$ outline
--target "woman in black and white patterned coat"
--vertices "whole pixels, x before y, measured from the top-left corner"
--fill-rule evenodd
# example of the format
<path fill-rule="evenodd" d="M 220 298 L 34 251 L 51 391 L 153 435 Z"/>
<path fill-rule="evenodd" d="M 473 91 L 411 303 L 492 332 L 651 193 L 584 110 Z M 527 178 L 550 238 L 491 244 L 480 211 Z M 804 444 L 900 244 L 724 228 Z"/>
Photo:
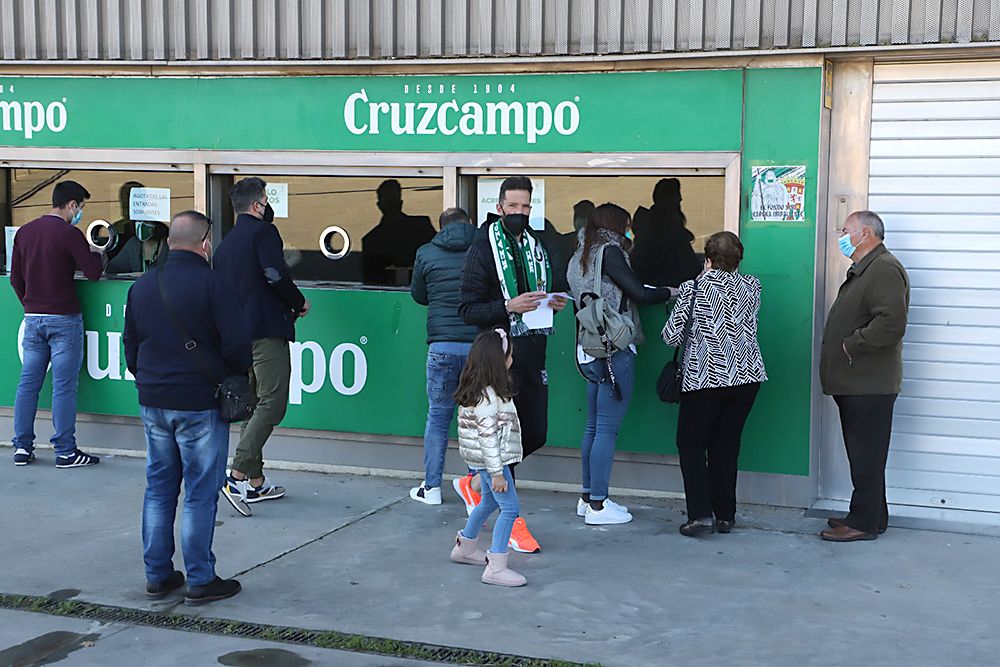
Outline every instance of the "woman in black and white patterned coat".
<path fill-rule="evenodd" d="M 761 385 L 767 378 L 757 338 L 761 285 L 758 278 L 737 272 L 744 250 L 738 237 L 729 231 L 711 235 L 705 246 L 705 270 L 698 279 L 681 284 L 677 302 L 662 332 L 663 339 L 669 347 L 681 345 L 693 298 L 693 317 L 682 357 L 684 370 L 677 433 L 677 443 L 686 496 L 688 521 L 680 527 L 681 534 L 692 537 L 708 532 L 730 533 L 735 520 L 737 467 L 743 429 Z"/>

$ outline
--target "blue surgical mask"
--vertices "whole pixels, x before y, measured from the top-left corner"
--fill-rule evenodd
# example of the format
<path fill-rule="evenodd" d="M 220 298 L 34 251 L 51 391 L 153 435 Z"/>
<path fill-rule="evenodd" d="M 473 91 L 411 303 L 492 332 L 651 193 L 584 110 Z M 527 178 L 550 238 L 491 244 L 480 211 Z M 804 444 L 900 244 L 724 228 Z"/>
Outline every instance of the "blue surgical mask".
<path fill-rule="evenodd" d="M 80 208 L 73 217 L 70 222 L 71 225 L 75 225 L 79 223 L 82 218 L 82 208 Z"/>
<path fill-rule="evenodd" d="M 844 255 L 849 258 L 853 256 L 857 249 L 857 247 L 851 242 L 852 234 L 846 233 L 838 239 L 839 247 Z"/>

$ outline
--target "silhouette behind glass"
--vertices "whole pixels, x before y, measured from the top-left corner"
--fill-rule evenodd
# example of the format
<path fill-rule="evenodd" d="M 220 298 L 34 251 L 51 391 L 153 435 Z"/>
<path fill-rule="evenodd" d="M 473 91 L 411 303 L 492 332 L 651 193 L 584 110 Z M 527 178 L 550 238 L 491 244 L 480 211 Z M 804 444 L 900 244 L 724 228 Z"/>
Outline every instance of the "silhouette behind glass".
<path fill-rule="evenodd" d="M 397 180 L 385 180 L 377 188 L 377 206 L 383 214 L 379 224 L 362 238 L 362 267 L 363 279 L 366 284 L 387 285 L 405 284 L 405 280 L 398 276 L 397 269 L 412 269 L 417 249 L 434 238 L 435 230 L 428 216 L 409 216 L 404 213 L 401 186 Z"/>
<path fill-rule="evenodd" d="M 646 284 L 657 286 L 676 286 L 695 277 L 700 273 L 702 266 L 692 246 L 695 237 L 686 227 L 686 218 L 681 209 L 681 194 L 680 181 L 675 178 L 665 178 L 657 182 L 653 192 L 653 204 L 652 208 L 639 207 L 633 218 L 633 232 L 635 236 L 635 249 L 632 256 L 633 267 L 638 277 Z"/>

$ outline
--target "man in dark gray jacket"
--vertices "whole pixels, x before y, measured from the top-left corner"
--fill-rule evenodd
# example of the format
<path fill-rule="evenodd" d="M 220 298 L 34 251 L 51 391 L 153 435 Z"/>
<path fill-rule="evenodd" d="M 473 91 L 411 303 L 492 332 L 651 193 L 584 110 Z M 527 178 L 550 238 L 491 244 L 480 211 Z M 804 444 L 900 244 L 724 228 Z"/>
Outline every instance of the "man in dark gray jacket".
<path fill-rule="evenodd" d="M 831 395 L 838 405 L 854 490 L 848 516 L 829 520 L 830 529 L 820 533 L 824 540 L 843 542 L 874 539 L 888 527 L 888 510 L 885 492 L 885 471 L 890 441 L 894 404 L 902 383 L 902 340 L 906 329 L 910 287 L 907 271 L 884 245 L 884 225 L 879 216 L 871 211 L 858 211 L 850 215 L 838 232 L 841 251 L 853 261 L 827 318 L 822 345 L 820 373 L 824 394 Z"/>
<path fill-rule="evenodd" d="M 417 251 L 410 293 L 417 303 L 429 306 L 427 324 L 429 350 L 427 360 L 427 391 L 429 406 L 424 439 L 425 454 L 424 458 L 425 478 L 421 485 L 410 490 L 410 498 L 431 505 L 441 505 L 441 482 L 450 425 L 455 413 L 454 393 L 478 327 L 465 323 L 459 314 L 461 274 L 466 252 L 476 236 L 476 230 L 466 212 L 458 207 L 444 210 L 440 217 L 440 233 Z"/>

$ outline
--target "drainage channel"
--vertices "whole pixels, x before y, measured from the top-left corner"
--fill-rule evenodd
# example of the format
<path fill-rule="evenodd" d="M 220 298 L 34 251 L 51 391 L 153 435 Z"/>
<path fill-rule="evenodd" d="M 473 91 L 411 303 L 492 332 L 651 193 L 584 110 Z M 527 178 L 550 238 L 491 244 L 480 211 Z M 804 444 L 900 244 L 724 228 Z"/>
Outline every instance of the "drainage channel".
<path fill-rule="evenodd" d="M 0 609 L 34 612 L 116 624 L 127 624 L 221 636 L 236 637 L 400 658 L 416 659 L 456 665 L 494 665 L 507 667 L 599 667 L 594 663 L 579 663 L 484 651 L 326 630 L 316 630 L 147 611 L 71 600 L 61 600 L 43 596 L 25 596 L 0 593 Z"/>

